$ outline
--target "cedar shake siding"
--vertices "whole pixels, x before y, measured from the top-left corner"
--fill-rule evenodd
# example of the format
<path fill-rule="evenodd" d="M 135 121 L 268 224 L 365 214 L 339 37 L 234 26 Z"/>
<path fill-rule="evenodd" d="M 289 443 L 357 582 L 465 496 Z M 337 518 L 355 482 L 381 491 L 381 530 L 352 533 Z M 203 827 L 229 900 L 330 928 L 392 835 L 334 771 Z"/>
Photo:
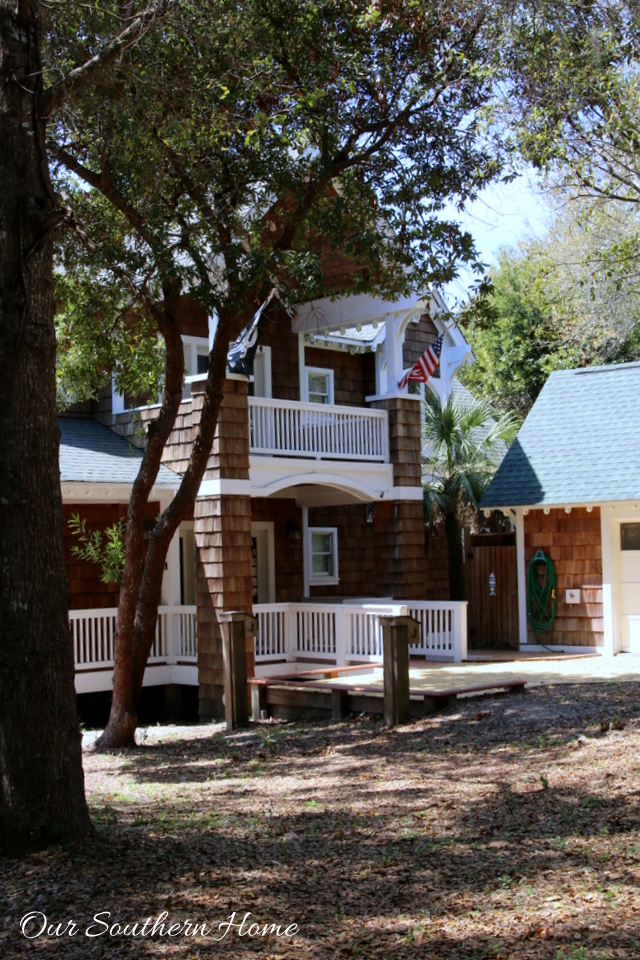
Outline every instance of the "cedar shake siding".
<path fill-rule="evenodd" d="M 568 515 L 564 509 L 551 509 L 548 515 L 541 510 L 532 510 L 524 518 L 526 570 L 537 549 L 541 549 L 555 563 L 557 610 L 552 633 L 544 642 L 555 644 L 596 646 L 603 644 L 602 573 L 600 507 L 594 507 L 590 513 L 584 508 L 573 508 Z M 581 588 L 581 603 L 569 605 L 565 604 L 565 591 L 572 588 Z M 528 643 L 540 642 L 529 627 Z"/>
<path fill-rule="evenodd" d="M 352 504 L 343 506 L 316 508 L 309 508 L 309 527 L 336 527 L 338 540 L 338 563 L 339 583 L 334 585 L 315 586 L 311 582 L 310 593 L 311 597 L 364 597 L 376 595 L 376 547 L 373 522 L 367 523 L 366 518 L 367 509 L 365 504 Z M 375 505 L 374 512 L 379 506 Z"/>
<path fill-rule="evenodd" d="M 300 401 L 298 335 L 291 330 L 291 318 L 275 304 L 268 308 L 259 339 L 260 344 L 271 348 L 272 397 L 276 399 Z"/>
<path fill-rule="evenodd" d="M 78 558 L 73 552 L 73 547 L 81 545 L 78 538 L 72 533 L 69 522 L 73 516 L 79 515 L 81 520 L 85 520 L 87 532 L 103 531 L 126 516 L 128 504 L 71 504 L 65 503 L 63 507 L 64 517 L 64 536 L 65 562 L 70 588 L 70 610 L 118 607 L 119 585 L 115 583 L 104 583 L 101 579 L 101 569 L 99 565 Z M 145 518 L 153 523 L 161 510 L 158 502 L 148 504 L 145 510 Z"/>
<path fill-rule="evenodd" d="M 291 539 L 286 536 L 287 521 L 291 520 L 297 524 L 298 531 L 302 532 L 302 512 L 293 499 L 281 499 L 251 498 L 252 513 L 251 520 L 255 522 L 262 521 L 274 522 L 275 603 L 302 601 L 304 591 L 303 570 L 302 540 Z"/>
<path fill-rule="evenodd" d="M 403 347 L 403 362 L 405 369 L 412 367 L 429 346 L 437 339 L 438 332 L 432 319 L 428 314 L 423 314 L 418 323 L 410 322 L 405 331 L 405 337 Z"/>
<path fill-rule="evenodd" d="M 306 347 L 305 352 L 305 363 L 307 367 L 316 367 L 334 370 L 334 401 L 335 405 L 358 406 L 365 406 L 365 399 L 369 382 L 365 374 L 365 366 L 364 361 L 366 354 L 350 354 L 346 351 L 330 350 Z"/>
<path fill-rule="evenodd" d="M 425 529 L 426 582 L 425 600 L 449 600 L 450 596 L 448 565 L 448 550 L 443 523 L 437 525 L 432 529 Z"/>
<path fill-rule="evenodd" d="M 207 312 L 199 302 L 187 297 L 181 297 L 178 303 L 178 310 L 177 321 L 180 332 L 183 336 L 189 336 L 209 339 L 209 330 Z"/>

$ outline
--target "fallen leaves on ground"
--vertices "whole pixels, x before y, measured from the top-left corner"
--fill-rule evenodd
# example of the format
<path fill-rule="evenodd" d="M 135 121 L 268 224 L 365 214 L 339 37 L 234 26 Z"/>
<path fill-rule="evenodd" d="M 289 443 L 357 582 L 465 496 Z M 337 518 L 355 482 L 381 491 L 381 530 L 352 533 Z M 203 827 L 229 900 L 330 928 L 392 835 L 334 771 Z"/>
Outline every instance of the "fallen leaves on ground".
<path fill-rule="evenodd" d="M 137 749 L 104 755 L 85 749 L 86 789 L 97 833 L 94 840 L 0 863 L 0 956 L 5 960 L 35 956 L 57 958 L 212 958 L 405 958 L 501 960 L 638 960 L 640 954 L 639 880 L 640 686 L 636 683 L 540 687 L 522 695 L 462 699 L 443 714 L 391 731 L 366 716 L 340 722 L 264 723 L 228 736 L 219 725 L 141 730 Z M 86 936 L 84 930 L 99 911 L 110 911 L 109 923 L 131 924 L 167 912 L 167 922 L 207 923 L 213 930 L 233 913 L 259 924 L 298 924 L 296 936 L 239 936 L 235 928 L 219 943 L 208 936 Z M 24 939 L 19 920 L 29 911 L 38 911 L 52 924 L 75 920 L 79 934 Z"/>

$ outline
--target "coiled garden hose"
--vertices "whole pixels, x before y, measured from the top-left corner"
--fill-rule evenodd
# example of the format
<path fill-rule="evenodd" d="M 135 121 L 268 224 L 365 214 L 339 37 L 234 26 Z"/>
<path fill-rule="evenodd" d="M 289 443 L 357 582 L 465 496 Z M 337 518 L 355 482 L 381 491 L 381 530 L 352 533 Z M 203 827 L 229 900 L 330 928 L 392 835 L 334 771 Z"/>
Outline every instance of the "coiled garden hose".
<path fill-rule="evenodd" d="M 557 608 L 555 568 L 552 559 L 545 555 L 543 551 L 538 550 L 529 564 L 527 575 L 527 613 L 528 621 L 538 640 L 542 643 L 541 637 L 551 632 Z"/>

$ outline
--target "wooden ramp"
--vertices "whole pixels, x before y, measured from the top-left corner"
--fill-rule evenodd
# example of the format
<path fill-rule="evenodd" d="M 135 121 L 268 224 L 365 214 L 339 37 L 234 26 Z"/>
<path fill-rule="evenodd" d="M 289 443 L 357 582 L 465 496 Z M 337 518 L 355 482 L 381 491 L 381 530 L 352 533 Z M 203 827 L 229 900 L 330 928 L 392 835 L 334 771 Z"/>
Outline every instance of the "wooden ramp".
<path fill-rule="evenodd" d="M 295 719 L 303 715 L 337 720 L 350 713 L 382 714 L 384 710 L 384 688 L 376 684 L 351 685 L 343 683 L 330 683 L 328 674 L 335 680 L 339 674 L 351 672 L 354 668 L 312 670 L 307 673 L 267 678 L 250 678 L 248 682 L 251 690 L 252 715 L 254 720 L 271 716 L 276 716 L 285 719 Z M 410 689 L 410 701 L 411 717 L 418 719 L 442 710 L 459 696 L 495 692 L 517 693 L 524 690 L 527 681 L 520 679 L 502 681 L 497 677 L 495 682 L 437 690 Z M 319 674 L 327 679 L 318 679 Z M 359 668 L 360 677 L 363 671 Z"/>

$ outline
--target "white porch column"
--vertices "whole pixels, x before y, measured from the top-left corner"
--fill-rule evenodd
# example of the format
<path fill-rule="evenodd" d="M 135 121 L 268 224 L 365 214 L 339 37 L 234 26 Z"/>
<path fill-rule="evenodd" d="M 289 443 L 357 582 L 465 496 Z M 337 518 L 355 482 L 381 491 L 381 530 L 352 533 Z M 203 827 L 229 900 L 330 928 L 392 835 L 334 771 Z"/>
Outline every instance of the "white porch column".
<path fill-rule="evenodd" d="M 398 390 L 398 384 L 403 374 L 403 347 L 404 335 L 400 328 L 401 317 L 395 314 L 388 314 L 385 318 L 385 343 L 387 386 L 387 394 L 395 394 Z"/>
<path fill-rule="evenodd" d="M 606 514 L 607 504 L 600 507 L 601 517 L 602 584 L 603 627 L 604 631 L 604 655 L 614 655 L 620 651 L 619 632 L 619 613 L 617 600 L 618 568 L 617 545 L 614 541 L 614 535 L 617 530 L 617 524 L 611 521 Z"/>
<path fill-rule="evenodd" d="M 517 573 L 518 593 L 518 607 L 519 641 L 521 647 L 528 644 L 526 582 L 524 520 L 524 513 L 522 509 L 517 509 L 515 522 L 516 532 Z"/>
<path fill-rule="evenodd" d="M 310 568 L 309 570 L 311 549 L 308 520 L 308 507 L 304 506 L 301 508 L 302 516 L 302 540 L 303 562 L 303 596 L 307 599 L 310 595 Z"/>

